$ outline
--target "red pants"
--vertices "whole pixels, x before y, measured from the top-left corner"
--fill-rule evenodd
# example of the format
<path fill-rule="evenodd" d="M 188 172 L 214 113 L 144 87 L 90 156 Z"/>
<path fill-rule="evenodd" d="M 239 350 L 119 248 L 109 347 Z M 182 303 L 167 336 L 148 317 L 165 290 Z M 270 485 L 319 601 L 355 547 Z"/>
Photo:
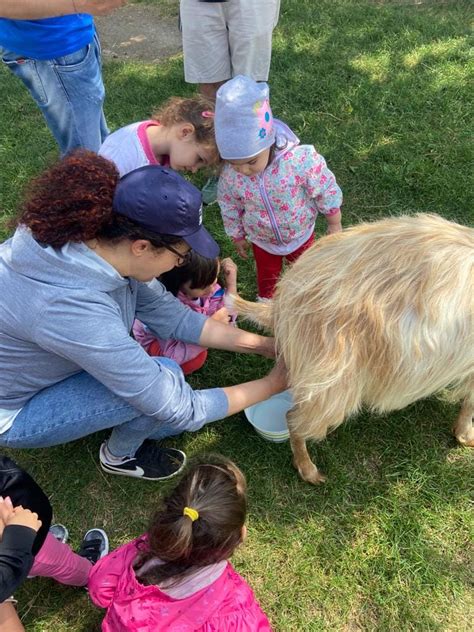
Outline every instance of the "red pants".
<path fill-rule="evenodd" d="M 261 298 L 271 298 L 282 269 L 284 259 L 291 263 L 295 261 L 302 253 L 314 243 L 315 239 L 313 233 L 309 239 L 296 250 L 286 255 L 278 255 L 269 253 L 258 246 L 252 243 L 252 245 L 257 271 L 257 278 L 258 296 Z"/>
<path fill-rule="evenodd" d="M 201 368 L 205 362 L 208 354 L 207 349 L 205 349 L 195 357 L 187 361 L 180 365 L 183 371 L 184 375 L 188 375 L 193 372 Z M 154 340 L 149 346 L 148 351 L 149 356 L 158 356 L 162 355 L 160 346 L 158 341 Z"/>

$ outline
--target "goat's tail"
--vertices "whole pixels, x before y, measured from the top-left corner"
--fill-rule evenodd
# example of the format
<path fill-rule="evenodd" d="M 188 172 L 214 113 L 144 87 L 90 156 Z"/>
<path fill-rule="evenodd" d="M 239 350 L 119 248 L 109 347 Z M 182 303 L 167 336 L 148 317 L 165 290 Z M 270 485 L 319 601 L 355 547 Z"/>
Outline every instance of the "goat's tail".
<path fill-rule="evenodd" d="M 273 329 L 273 301 L 269 300 L 264 302 L 254 302 L 246 301 L 236 294 L 231 294 L 226 297 L 226 305 L 230 311 L 234 312 L 248 320 L 253 322 L 263 328 L 271 330 Z"/>

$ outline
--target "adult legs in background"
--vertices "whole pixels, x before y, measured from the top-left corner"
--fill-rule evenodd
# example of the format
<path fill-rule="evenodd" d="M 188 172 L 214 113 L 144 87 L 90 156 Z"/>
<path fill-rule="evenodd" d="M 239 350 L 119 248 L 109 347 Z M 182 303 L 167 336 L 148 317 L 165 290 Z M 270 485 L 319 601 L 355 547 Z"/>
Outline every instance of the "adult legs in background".
<path fill-rule="evenodd" d="M 236 2 L 229 2 L 224 4 L 227 18 L 229 44 L 231 63 L 231 76 L 246 75 L 257 81 L 268 81 L 271 60 L 273 31 L 278 21 L 280 4 L 280 0 L 261 0 L 257 2 L 250 0 L 240 0 Z"/>
<path fill-rule="evenodd" d="M 201 93 L 212 98 L 221 84 L 237 74 L 245 74 L 257 81 L 267 81 L 271 62 L 272 32 L 278 21 L 280 0 L 232 0 L 232 2 L 201 2 L 197 0 L 180 0 L 180 10 L 183 45 L 185 78 L 186 82 L 200 84 Z"/>
<path fill-rule="evenodd" d="M 247 75 L 258 81 L 264 81 L 268 79 L 271 57 L 273 30 L 278 21 L 280 0 L 233 0 L 229 2 L 201 2 L 197 0 L 180 0 L 180 17 L 182 32 L 185 82 L 199 84 L 200 93 L 214 101 L 218 89 L 227 80 L 239 74 Z M 211 204 L 217 200 L 218 177 L 212 175 L 205 184 L 202 190 L 204 204 Z"/>
<path fill-rule="evenodd" d="M 97 35 L 87 46 L 71 54 L 51 60 L 36 60 L 22 57 L 11 51 L 2 51 L 2 60 L 15 75 L 20 78 L 41 110 L 49 128 L 59 146 L 62 155 L 79 146 L 96 152 L 108 134 L 103 108 L 105 93 L 102 77 L 100 44 Z"/>
<path fill-rule="evenodd" d="M 231 78 L 231 65 L 228 34 L 225 7 L 226 3 L 209 3 L 196 0 L 181 0 L 180 7 L 184 61 L 185 82 L 199 84 L 200 91 L 206 96 L 215 100 L 215 93 L 220 85 Z"/>

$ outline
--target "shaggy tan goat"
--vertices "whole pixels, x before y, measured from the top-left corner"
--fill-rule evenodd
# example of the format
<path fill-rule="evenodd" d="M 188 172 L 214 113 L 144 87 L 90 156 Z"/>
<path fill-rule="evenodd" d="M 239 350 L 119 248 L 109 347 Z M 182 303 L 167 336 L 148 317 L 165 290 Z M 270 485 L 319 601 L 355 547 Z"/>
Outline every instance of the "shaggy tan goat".
<path fill-rule="evenodd" d="M 457 399 L 464 400 L 453 432 L 461 444 L 474 446 L 472 420 L 474 402 L 474 230 L 445 220 L 435 215 L 420 214 L 362 224 L 319 240 L 286 271 L 279 282 L 273 301 L 266 303 L 250 303 L 236 296 L 232 306 L 242 315 L 274 331 L 278 350 L 287 367 L 295 404 L 287 416 L 295 467 L 305 481 L 316 483 L 325 480 L 310 459 L 306 446 L 306 439 L 320 440 L 363 406 L 375 412 L 385 412 L 402 408 L 449 386 Z"/>

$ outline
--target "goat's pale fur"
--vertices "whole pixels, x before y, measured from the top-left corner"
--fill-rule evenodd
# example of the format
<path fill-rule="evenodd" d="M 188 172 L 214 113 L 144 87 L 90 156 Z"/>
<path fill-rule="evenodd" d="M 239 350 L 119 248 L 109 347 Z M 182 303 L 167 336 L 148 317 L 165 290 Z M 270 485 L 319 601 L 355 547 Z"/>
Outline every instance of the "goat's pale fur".
<path fill-rule="evenodd" d="M 472 419 L 474 405 L 474 230 L 445 220 L 437 215 L 425 215 L 392 218 L 360 225 L 319 240 L 286 271 L 279 282 L 272 302 L 254 304 L 235 297 L 234 308 L 241 314 L 274 331 L 278 350 L 286 364 L 295 405 L 288 415 L 291 442 L 296 466 L 305 480 L 316 482 L 323 479 L 306 452 L 306 438 L 320 440 L 363 406 L 377 412 L 395 410 L 450 386 L 458 399 L 465 400 L 454 431 L 459 442 L 474 446 Z"/>

